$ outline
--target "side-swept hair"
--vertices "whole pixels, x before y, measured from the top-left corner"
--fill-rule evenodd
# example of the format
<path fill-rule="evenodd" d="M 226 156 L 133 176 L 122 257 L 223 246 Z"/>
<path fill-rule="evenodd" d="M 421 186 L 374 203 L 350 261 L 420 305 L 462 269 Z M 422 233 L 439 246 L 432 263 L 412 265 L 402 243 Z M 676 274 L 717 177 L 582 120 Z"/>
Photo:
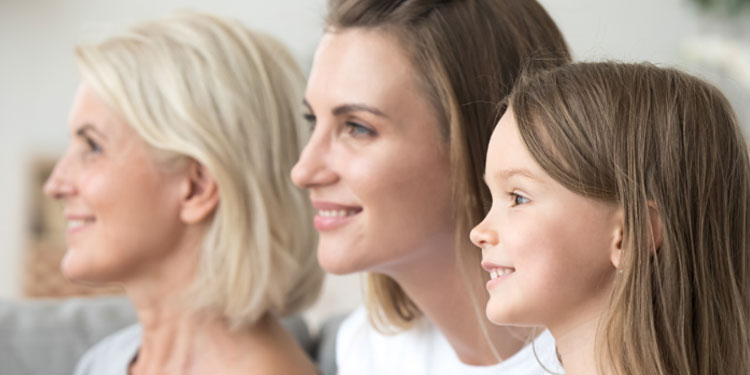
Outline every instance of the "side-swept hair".
<path fill-rule="evenodd" d="M 522 138 L 534 159 L 556 180 L 568 189 L 581 195 L 616 203 L 624 213 L 621 271 L 615 279 L 609 308 L 599 327 L 597 363 L 612 374 L 750 374 L 750 164 L 747 147 L 730 104 L 717 88 L 701 80 L 673 69 L 659 68 L 649 64 L 625 64 L 604 62 L 573 64 L 522 78 L 509 99 Z M 655 249 L 650 210 L 656 208 L 661 220 L 661 246 Z"/>
<path fill-rule="evenodd" d="M 138 132 L 165 166 L 192 158 L 206 167 L 217 183 L 220 197 L 203 242 L 193 286 L 187 286 L 186 299 L 190 307 L 219 315 L 236 328 L 251 324 L 268 311 L 282 315 L 296 311 L 312 302 L 318 296 L 323 274 L 316 261 L 315 250 L 316 235 L 309 221 L 312 210 L 304 194 L 292 185 L 289 174 L 307 137 L 303 129 L 301 107 L 296 102 L 303 94 L 303 77 L 290 54 L 279 42 L 268 36 L 247 29 L 237 21 L 196 13 L 180 13 L 166 19 L 143 23 L 121 34 L 94 45 L 78 46 L 76 56 L 83 81 L 90 86 Z"/>
<path fill-rule="evenodd" d="M 331 32 L 352 28 L 377 29 L 392 36 L 411 63 L 417 84 L 432 106 L 439 120 L 438 129 L 444 137 L 450 151 L 454 199 L 457 210 L 456 246 L 459 268 L 463 262 L 476 265 L 476 275 L 481 274 L 479 252 L 466 252 L 466 248 L 471 246 L 468 233 L 483 217 L 492 201 L 483 180 L 486 151 L 492 131 L 497 121 L 496 103 L 506 98 L 526 61 L 533 58 L 545 60 L 537 65 L 555 66 L 570 60 L 568 48 L 558 28 L 543 8 L 535 0 L 331 0 L 326 24 Z M 370 273 L 368 277 L 366 301 L 370 317 L 377 328 L 407 329 L 422 313 L 394 280 L 382 274 Z"/>

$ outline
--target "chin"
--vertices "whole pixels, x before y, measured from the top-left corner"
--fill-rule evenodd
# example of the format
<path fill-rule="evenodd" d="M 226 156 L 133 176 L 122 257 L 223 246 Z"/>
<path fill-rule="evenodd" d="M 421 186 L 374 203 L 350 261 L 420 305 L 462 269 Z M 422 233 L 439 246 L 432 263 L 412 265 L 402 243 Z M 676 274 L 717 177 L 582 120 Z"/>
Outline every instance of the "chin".
<path fill-rule="evenodd" d="M 318 262 L 321 267 L 327 272 L 336 275 L 345 275 L 353 273 L 360 271 L 351 265 L 351 263 L 347 261 L 346 257 L 337 256 L 326 251 L 319 249 L 318 252 Z"/>
<path fill-rule="evenodd" d="M 322 241 L 319 241 L 317 252 L 318 264 L 327 272 L 336 275 L 345 275 L 369 270 L 361 261 L 361 257 L 357 256 L 360 249 L 354 246 L 344 246 L 336 244 L 327 244 Z"/>
<path fill-rule="evenodd" d="M 510 307 L 502 304 L 502 300 L 501 302 L 493 301 L 491 297 L 487 304 L 486 309 L 486 315 L 488 319 L 494 324 L 499 325 L 522 325 L 522 322 L 518 318 L 518 314 L 515 314 L 507 308 Z"/>
<path fill-rule="evenodd" d="M 65 254 L 60 265 L 62 275 L 67 279 L 73 282 L 95 285 L 103 285 L 112 282 L 111 277 L 114 273 L 103 270 L 97 270 L 98 267 L 93 266 L 90 262 L 86 262 L 75 250 L 69 249 Z"/>

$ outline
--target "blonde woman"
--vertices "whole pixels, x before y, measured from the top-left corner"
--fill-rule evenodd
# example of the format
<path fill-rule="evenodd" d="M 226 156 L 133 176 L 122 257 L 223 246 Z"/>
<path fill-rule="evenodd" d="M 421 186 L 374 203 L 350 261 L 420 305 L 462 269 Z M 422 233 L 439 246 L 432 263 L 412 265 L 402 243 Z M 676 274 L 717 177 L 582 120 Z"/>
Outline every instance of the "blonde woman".
<path fill-rule="evenodd" d="M 528 341 L 531 330 L 491 326 L 481 312 L 487 297 L 479 281 L 490 276 L 482 271 L 468 236 L 469 229 L 480 220 L 490 199 L 482 182 L 484 155 L 497 112 L 496 103 L 505 97 L 524 63 L 535 56 L 553 66 L 569 60 L 564 38 L 543 8 L 535 1 L 493 0 L 469 1 L 393 0 L 345 0 L 330 2 L 327 30 L 317 49 L 305 96 L 308 119 L 315 129 L 291 175 L 296 184 L 307 189 L 317 213 L 313 220 L 320 234 L 318 257 L 324 269 L 337 274 L 367 272 L 366 308 L 358 309 L 344 321 L 337 336 L 336 355 L 339 374 L 537 374 L 543 372 Z M 535 343 L 543 362 L 555 364 L 554 347 L 548 334 L 542 334 Z"/>
<path fill-rule="evenodd" d="M 311 208 L 287 176 L 306 136 L 298 127 L 302 76 L 285 48 L 269 36 L 247 30 L 238 22 L 207 15 L 188 13 L 142 24 L 97 44 L 77 47 L 76 56 L 82 79 L 70 115 L 71 145 L 56 166 L 45 187 L 47 194 L 63 202 L 69 248 L 62 263 L 63 273 L 72 280 L 96 284 L 113 283 L 122 285 L 135 306 L 140 323 L 108 337 L 89 351 L 80 361 L 75 374 L 316 374 L 315 366 L 278 322 L 278 316 L 297 311 L 315 299 L 323 277 L 314 257 L 315 234 L 305 217 Z"/>
<path fill-rule="evenodd" d="M 482 248 L 483 265 L 494 277 L 485 285 L 491 294 L 486 313 L 494 323 L 547 326 L 554 335 L 566 374 L 654 374 L 750 374 L 750 164 L 746 145 L 728 101 L 714 86 L 681 72 L 642 64 L 591 63 L 571 65 L 523 78 L 510 96 L 508 109 L 493 133 L 487 159 L 487 182 L 493 197 L 492 210 L 472 232 L 473 242 Z"/>

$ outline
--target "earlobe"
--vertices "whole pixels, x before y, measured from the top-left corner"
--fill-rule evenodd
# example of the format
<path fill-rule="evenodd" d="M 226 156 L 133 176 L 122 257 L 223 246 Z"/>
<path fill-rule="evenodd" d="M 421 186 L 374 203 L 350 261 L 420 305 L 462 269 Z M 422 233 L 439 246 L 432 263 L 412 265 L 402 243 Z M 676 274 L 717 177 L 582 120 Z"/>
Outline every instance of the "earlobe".
<path fill-rule="evenodd" d="M 649 251 L 654 252 L 661 248 L 663 240 L 662 222 L 659 210 L 657 204 L 653 201 L 649 201 L 648 204 L 649 215 L 651 232 L 650 241 L 651 239 Z"/>
<path fill-rule="evenodd" d="M 205 166 L 192 159 L 187 166 L 187 178 L 184 185 L 183 195 L 181 204 L 180 217 L 183 222 L 190 224 L 198 223 L 210 216 L 218 204 L 219 198 L 218 187 L 213 177 Z"/>
<path fill-rule="evenodd" d="M 620 209 L 617 214 L 616 221 L 616 225 L 614 229 L 613 234 L 612 243 L 610 251 L 610 259 L 613 265 L 616 269 L 620 269 L 621 263 L 623 243 L 624 217 L 622 210 Z"/>

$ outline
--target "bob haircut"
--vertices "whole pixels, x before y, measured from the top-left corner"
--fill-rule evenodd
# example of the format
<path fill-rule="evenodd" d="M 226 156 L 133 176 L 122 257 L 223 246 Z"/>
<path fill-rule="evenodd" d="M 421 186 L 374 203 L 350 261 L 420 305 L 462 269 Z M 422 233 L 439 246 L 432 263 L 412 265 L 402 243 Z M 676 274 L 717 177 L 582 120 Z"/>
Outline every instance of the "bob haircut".
<path fill-rule="evenodd" d="M 558 65 L 570 61 L 568 48 L 560 31 L 544 9 L 533 0 L 330 0 L 327 21 L 329 32 L 351 28 L 366 28 L 379 30 L 391 36 L 396 44 L 411 62 L 417 84 L 432 106 L 439 121 L 437 128 L 445 138 L 450 154 L 456 217 L 456 245 L 458 262 L 476 265 L 476 274 L 465 275 L 472 283 L 484 273 L 479 266 L 479 252 L 463 251 L 471 244 L 467 233 L 483 218 L 492 200 L 483 181 L 485 157 L 491 134 L 497 121 L 497 103 L 506 98 L 527 60 L 538 59 L 537 67 Z M 423 314 L 392 277 L 377 273 L 369 273 L 365 301 L 371 321 L 382 331 L 406 329 Z"/>
<path fill-rule="evenodd" d="M 750 164 L 747 147 L 730 104 L 720 91 L 710 84 L 674 69 L 658 68 L 649 64 L 602 63 L 573 64 L 522 78 L 509 99 L 521 136 L 532 156 L 549 175 L 571 191 L 590 198 L 615 203 L 624 215 L 621 259 L 609 306 L 599 328 L 597 361 L 601 373 L 626 374 L 750 374 L 750 283 Z M 652 225 L 655 216 L 661 221 L 660 241 L 656 240 Z"/>
<path fill-rule="evenodd" d="M 236 21 L 198 13 L 180 13 L 166 19 L 144 23 L 98 44 L 77 47 L 76 56 L 82 79 L 134 128 L 153 150 L 155 158 L 166 168 L 174 168 L 190 158 L 205 166 L 217 183 L 220 198 L 203 241 L 193 285 L 187 287 L 186 300 L 188 307 L 219 315 L 236 328 L 252 324 L 267 312 L 283 315 L 295 312 L 312 302 L 319 293 L 323 274 L 316 261 L 315 248 L 316 235 L 309 221 L 313 211 L 304 194 L 292 184 L 289 174 L 308 135 L 303 130 L 301 107 L 294 102 L 303 96 L 303 77 L 290 54 L 279 42 L 268 36 L 248 30 Z"/>

